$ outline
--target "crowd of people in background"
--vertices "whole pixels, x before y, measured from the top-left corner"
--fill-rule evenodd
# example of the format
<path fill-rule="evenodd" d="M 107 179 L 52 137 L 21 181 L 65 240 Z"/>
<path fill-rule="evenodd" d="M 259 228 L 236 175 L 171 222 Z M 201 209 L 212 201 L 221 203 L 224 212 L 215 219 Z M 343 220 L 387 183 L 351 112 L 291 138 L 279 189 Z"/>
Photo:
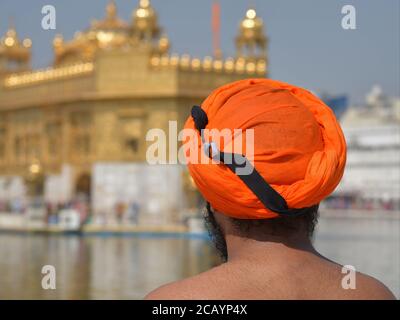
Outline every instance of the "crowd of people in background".
<path fill-rule="evenodd" d="M 323 207 L 330 209 L 345 210 L 353 210 L 376 211 L 396 211 L 400 210 L 400 202 L 392 199 L 367 199 L 350 195 L 348 196 L 331 196 L 324 200 Z"/>
<path fill-rule="evenodd" d="M 33 208 L 40 209 L 44 212 L 42 221 L 49 225 L 54 225 L 60 222 L 60 213 L 64 210 L 72 210 L 79 215 L 79 220 L 81 225 L 89 223 L 107 224 L 109 223 L 138 225 L 141 208 L 137 201 L 126 202 L 122 201 L 116 202 L 112 210 L 100 213 L 96 216 L 96 220 L 92 219 L 93 216 L 91 211 L 90 200 L 87 196 L 81 195 L 70 201 L 57 203 L 45 202 L 41 198 L 29 199 L 31 200 L 17 198 L 10 201 L 0 200 L 0 213 L 19 214 L 26 214 L 29 208 Z M 400 210 L 400 203 L 390 199 L 386 200 L 382 199 L 365 199 L 351 195 L 346 196 L 332 196 L 328 198 L 322 203 L 321 208 L 341 210 L 383 211 L 387 212 Z"/>
<path fill-rule="evenodd" d="M 5 213 L 19 213 L 21 214 L 25 212 L 26 208 L 26 203 L 19 198 L 16 198 L 10 201 L 0 200 L 0 212 Z"/>
<path fill-rule="evenodd" d="M 58 224 L 60 217 L 60 213 L 64 210 L 72 210 L 78 214 L 81 225 L 93 222 L 90 204 L 90 200 L 87 196 L 81 195 L 76 197 L 72 200 L 67 202 L 45 202 L 41 197 L 29 199 L 16 198 L 10 201 L 0 200 L 0 214 L 27 214 L 29 208 L 34 209 L 40 209 L 43 213 L 43 219 L 46 224 Z M 141 207 L 137 201 L 132 201 L 129 203 L 121 201 L 115 202 L 114 209 L 99 215 L 99 223 L 106 224 L 112 221 L 118 224 L 138 224 L 140 211 Z"/>

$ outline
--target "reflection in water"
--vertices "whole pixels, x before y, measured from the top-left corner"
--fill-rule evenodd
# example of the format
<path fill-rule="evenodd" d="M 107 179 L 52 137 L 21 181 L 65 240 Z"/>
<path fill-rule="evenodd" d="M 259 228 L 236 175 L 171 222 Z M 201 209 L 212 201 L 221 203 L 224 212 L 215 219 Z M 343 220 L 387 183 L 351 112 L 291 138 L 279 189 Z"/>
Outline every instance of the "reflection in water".
<path fill-rule="evenodd" d="M 140 299 L 147 293 L 162 284 L 196 274 L 208 269 L 219 261 L 209 242 L 201 239 L 146 237 L 133 237 L 89 236 L 85 237 L 67 236 L 0 234 L 0 299 Z M 399 233 L 399 220 L 387 219 L 362 219 L 336 218 L 334 219 L 321 219 L 315 241 L 317 249 L 327 256 L 341 263 L 354 265 L 358 270 L 368 273 L 380 279 L 399 297 L 399 258 L 400 254 Z M 57 290 L 42 290 L 41 285 L 41 269 L 45 264 L 55 265 L 57 274 Z"/>
<path fill-rule="evenodd" d="M 27 235 L 19 235 L 1 234 L 0 239 L 0 299 L 114 299 L 140 299 L 147 293 L 162 284 L 199 273 L 217 264 L 218 260 L 212 248 L 207 241 L 199 239 L 134 237 L 94 237 Z M 56 269 L 57 290 L 42 290 L 41 285 L 41 268 L 47 264 L 54 265 Z"/>
<path fill-rule="evenodd" d="M 393 292 L 397 298 L 400 298 L 400 216 L 393 214 L 393 217 L 383 217 L 378 214 L 373 214 L 366 213 L 362 218 L 358 217 L 350 218 L 352 217 L 340 218 L 336 217 L 320 219 L 315 241 L 315 247 L 320 253 L 333 260 L 343 265 L 351 265 L 355 267 L 357 271 L 363 272 L 376 278 L 383 282 Z"/>

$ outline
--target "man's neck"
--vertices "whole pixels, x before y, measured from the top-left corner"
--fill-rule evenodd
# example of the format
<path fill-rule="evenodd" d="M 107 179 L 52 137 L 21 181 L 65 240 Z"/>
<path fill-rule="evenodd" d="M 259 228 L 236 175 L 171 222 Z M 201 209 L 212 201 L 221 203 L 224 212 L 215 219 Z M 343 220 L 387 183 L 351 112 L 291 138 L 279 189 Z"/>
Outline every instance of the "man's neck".
<path fill-rule="evenodd" d="M 275 237 L 271 237 L 268 239 L 263 239 L 262 241 L 251 238 L 246 238 L 233 234 L 226 235 L 226 240 L 228 252 L 228 262 L 245 261 L 259 261 L 263 263 L 266 261 L 280 265 L 290 259 L 290 261 L 303 260 L 312 255 L 319 255 L 308 237 L 296 237 L 285 239 Z"/>

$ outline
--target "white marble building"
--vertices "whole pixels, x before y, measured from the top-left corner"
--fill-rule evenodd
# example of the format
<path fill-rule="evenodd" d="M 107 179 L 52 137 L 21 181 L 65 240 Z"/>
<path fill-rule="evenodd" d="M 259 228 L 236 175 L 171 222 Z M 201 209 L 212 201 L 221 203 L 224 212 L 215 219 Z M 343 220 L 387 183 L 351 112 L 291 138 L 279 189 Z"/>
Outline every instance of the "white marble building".
<path fill-rule="evenodd" d="M 348 155 L 346 168 L 342 182 L 333 195 L 352 195 L 362 200 L 370 200 L 374 202 L 392 202 L 395 208 L 399 209 L 400 201 L 400 99 L 390 99 L 383 95 L 380 87 L 374 87 L 366 98 L 366 106 L 349 108 L 340 121 L 348 144 Z"/>

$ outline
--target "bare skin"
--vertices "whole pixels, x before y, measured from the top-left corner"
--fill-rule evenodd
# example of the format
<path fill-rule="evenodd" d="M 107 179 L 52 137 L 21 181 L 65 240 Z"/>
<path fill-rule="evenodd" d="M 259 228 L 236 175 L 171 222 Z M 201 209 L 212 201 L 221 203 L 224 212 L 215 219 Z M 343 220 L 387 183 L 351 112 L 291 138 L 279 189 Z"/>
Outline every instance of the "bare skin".
<path fill-rule="evenodd" d="M 343 289 L 341 284 L 343 279 L 342 266 L 323 257 L 314 249 L 309 238 L 301 234 L 295 234 L 289 238 L 282 239 L 258 234 L 246 238 L 240 235 L 228 219 L 221 214 L 216 213 L 216 218 L 225 235 L 229 258 L 227 262 L 193 277 L 165 285 L 149 293 L 145 298 L 151 300 L 188 299 L 320 299 L 396 299 L 390 290 L 377 280 L 361 273 L 356 273 L 356 289 Z"/>

